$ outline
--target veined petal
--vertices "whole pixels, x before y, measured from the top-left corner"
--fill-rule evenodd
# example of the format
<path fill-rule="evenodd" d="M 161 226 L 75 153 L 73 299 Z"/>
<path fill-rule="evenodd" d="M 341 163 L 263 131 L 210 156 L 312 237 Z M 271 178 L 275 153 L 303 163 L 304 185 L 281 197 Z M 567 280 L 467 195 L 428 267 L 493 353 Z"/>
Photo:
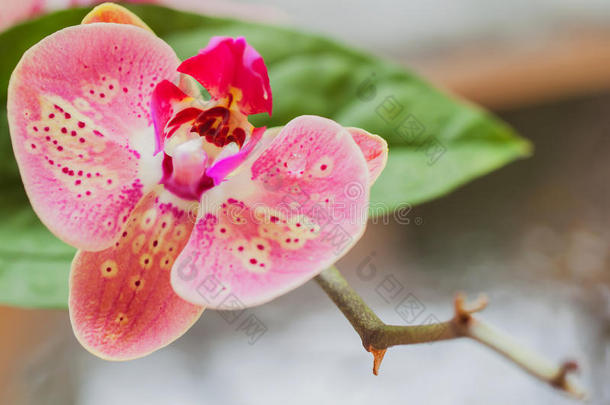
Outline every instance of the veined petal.
<path fill-rule="evenodd" d="M 218 99 L 233 97 L 243 114 L 247 115 L 265 112 L 271 115 L 272 105 L 272 95 L 266 66 L 262 58 L 253 47 L 248 44 L 244 38 L 213 37 L 206 48 L 201 50 L 199 54 L 186 60 L 179 66 L 178 70 L 196 79 L 202 86 L 206 88 L 213 98 Z"/>
<path fill-rule="evenodd" d="M 350 132 L 354 140 L 361 150 L 367 163 L 369 170 L 369 186 L 372 186 L 385 167 L 388 157 L 388 146 L 386 141 L 378 135 L 371 134 L 363 129 L 351 127 L 346 129 Z"/>
<path fill-rule="evenodd" d="M 183 206 L 184 202 L 176 199 L 164 201 L 170 195 L 159 186 L 144 197 L 134 210 L 124 228 L 121 237 L 112 247 L 100 252 L 78 252 L 72 264 L 69 301 L 70 317 L 76 337 L 87 350 L 102 358 L 113 360 L 125 360 L 141 357 L 169 344 L 183 334 L 199 317 L 204 308 L 186 302 L 176 295 L 170 285 L 170 271 L 175 259 L 186 243 L 193 227 L 193 218 Z"/>
<path fill-rule="evenodd" d="M 369 173 L 364 157 L 349 132 L 333 121 L 320 117 L 304 116 L 295 119 L 285 126 L 258 156 L 253 156 L 227 181 L 203 194 L 199 218 L 187 245 L 178 258 L 172 270 L 172 284 L 177 294 L 190 302 L 222 309 L 251 306 L 266 302 L 302 284 L 339 259 L 361 237 L 366 225 L 369 190 Z"/>
<path fill-rule="evenodd" d="M 155 155 L 160 152 L 163 148 L 165 137 L 164 131 L 167 124 L 172 117 L 176 112 L 176 105 L 192 98 L 186 94 L 177 86 L 167 80 L 162 80 L 155 88 L 152 94 L 151 105 L 151 111 L 154 124 L 155 136 Z M 197 117 L 195 115 L 193 119 Z"/>
<path fill-rule="evenodd" d="M 60 238 L 73 246 L 91 251 L 105 249 L 119 236 L 122 225 L 137 202 L 161 177 L 161 156 L 153 160 L 154 132 L 149 102 L 152 91 L 159 81 L 174 78 L 178 60 L 172 48 L 152 34 L 135 26 L 97 23 L 66 28 L 46 38 L 25 53 L 12 75 L 8 92 L 8 117 L 13 147 L 25 187 L 33 207 L 45 225 Z"/>
<path fill-rule="evenodd" d="M 83 18 L 82 24 L 97 23 L 113 23 L 134 25 L 147 30 L 153 32 L 139 17 L 130 11 L 123 7 L 113 3 L 104 3 L 97 6 Z"/>

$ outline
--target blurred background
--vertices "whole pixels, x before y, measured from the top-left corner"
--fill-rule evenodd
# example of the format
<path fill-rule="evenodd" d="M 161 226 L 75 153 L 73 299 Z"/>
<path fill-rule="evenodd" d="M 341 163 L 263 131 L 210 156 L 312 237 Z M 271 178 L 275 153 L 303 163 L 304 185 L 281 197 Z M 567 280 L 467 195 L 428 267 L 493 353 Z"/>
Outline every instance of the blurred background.
<path fill-rule="evenodd" d="M 491 303 L 481 316 L 553 360 L 577 359 L 593 404 L 610 404 L 610 213 L 610 3 L 606 0 L 495 0 L 323 1 L 261 0 L 206 3 L 182 0 L 180 8 L 206 7 L 208 12 L 265 20 L 327 35 L 412 68 L 441 87 L 494 111 L 535 144 L 535 156 L 512 164 L 465 186 L 444 198 L 411 209 L 408 224 L 400 224 L 392 217 L 372 223 L 363 239 L 338 266 L 351 283 L 385 322 L 407 324 L 451 317 L 453 293 L 460 290 L 473 295 L 485 291 Z M 107 363 L 86 353 L 72 335 L 67 312 L 24 310 L 0 307 L 0 404 L 244 404 L 380 403 L 489 404 L 568 404 L 573 402 L 482 346 L 462 340 L 389 349 L 378 377 L 371 375 L 372 360 L 345 319 L 313 281 L 267 305 L 247 310 L 264 328 L 255 336 L 214 312 L 207 312 L 193 329 L 169 347 L 143 359 L 125 363 Z"/>

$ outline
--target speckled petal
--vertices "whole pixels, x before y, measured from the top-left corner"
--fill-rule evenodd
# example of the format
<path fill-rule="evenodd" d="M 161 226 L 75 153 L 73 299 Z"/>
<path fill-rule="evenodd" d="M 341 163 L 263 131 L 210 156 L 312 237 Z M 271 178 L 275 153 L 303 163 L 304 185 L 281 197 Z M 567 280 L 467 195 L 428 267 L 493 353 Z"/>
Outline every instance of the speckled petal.
<path fill-rule="evenodd" d="M 178 70 L 194 78 L 216 99 L 223 99 L 229 96 L 233 96 L 243 114 L 249 115 L 265 112 L 271 115 L 272 107 L 272 97 L 267 68 L 260 54 L 242 38 L 213 37 L 206 48 L 202 49 L 199 54 L 186 60 L 179 66 Z"/>
<path fill-rule="evenodd" d="M 160 186 L 143 198 L 131 215 L 120 238 L 113 247 L 97 253 L 79 251 L 73 261 L 70 280 L 70 297 L 69 301 L 70 317 L 76 337 L 87 350 L 102 358 L 112 360 L 125 360 L 141 357 L 169 344 L 183 334 L 199 317 L 204 308 L 186 302 L 176 295 L 170 285 L 170 270 L 178 253 L 182 250 L 187 241 L 193 226 L 193 218 L 189 213 L 187 204 L 165 192 L 159 192 Z"/>
<path fill-rule="evenodd" d="M 377 135 L 371 134 L 363 129 L 351 127 L 346 129 L 350 132 L 354 140 L 361 150 L 367 163 L 369 170 L 369 176 L 370 186 L 374 183 L 385 167 L 388 156 L 388 146 L 386 141 Z"/>
<path fill-rule="evenodd" d="M 152 32 L 152 30 L 136 15 L 122 6 L 112 3 L 104 3 L 97 6 L 83 18 L 82 24 L 97 23 L 97 22 L 104 23 L 113 23 L 134 25 Z"/>
<path fill-rule="evenodd" d="M 320 117 L 304 116 L 295 119 L 283 128 L 264 150 L 246 161 L 243 167 L 226 182 L 204 193 L 199 218 L 188 244 L 177 260 L 172 270 L 172 284 L 176 292 L 188 301 L 214 308 L 227 309 L 252 306 L 266 302 L 304 283 L 332 264 L 348 251 L 364 232 L 367 216 L 369 174 L 365 159 L 349 132 L 333 121 Z"/>
<path fill-rule="evenodd" d="M 66 28 L 46 38 L 25 53 L 12 75 L 8 93 L 8 114 L 12 143 L 25 187 L 33 207 L 45 225 L 66 243 L 87 250 L 101 250 L 112 244 L 136 203 L 161 177 L 160 160 L 153 160 L 154 134 L 149 102 L 152 91 L 160 80 L 174 78 L 179 61 L 170 47 L 151 33 L 130 25 L 95 23 Z"/>

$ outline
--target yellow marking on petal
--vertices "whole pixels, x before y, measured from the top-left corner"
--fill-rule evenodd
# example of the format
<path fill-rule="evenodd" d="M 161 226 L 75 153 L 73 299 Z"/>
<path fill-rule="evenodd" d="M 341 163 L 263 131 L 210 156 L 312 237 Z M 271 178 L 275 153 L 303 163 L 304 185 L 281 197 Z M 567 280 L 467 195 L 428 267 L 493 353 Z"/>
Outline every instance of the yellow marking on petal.
<path fill-rule="evenodd" d="M 151 239 L 149 243 L 149 251 L 153 256 L 162 250 L 162 242 L 161 238 L 157 238 Z"/>
<path fill-rule="evenodd" d="M 173 256 L 168 255 L 164 255 L 160 260 L 160 262 L 159 264 L 160 268 L 164 270 L 170 270 L 173 264 Z"/>
<path fill-rule="evenodd" d="M 230 108 L 233 102 L 234 103 L 236 103 L 242 100 L 243 96 L 243 93 L 241 89 L 232 86 L 229 88 L 229 92 L 232 96 L 232 103 L 227 106 Z"/>
<path fill-rule="evenodd" d="M 259 235 L 277 242 L 283 249 L 292 250 L 296 250 L 302 248 L 308 240 L 316 238 L 319 234 L 320 227 L 308 216 L 299 214 L 288 217 L 278 210 L 273 209 L 270 207 L 257 206 L 254 213 L 256 219 L 260 224 L 258 228 Z"/>
<path fill-rule="evenodd" d="M 164 251 L 168 253 L 169 254 L 174 254 L 175 251 L 176 253 L 177 245 L 170 243 L 166 243 L 168 244 L 164 244 Z"/>
<path fill-rule="evenodd" d="M 129 286 L 132 289 L 137 292 L 143 289 L 145 280 L 143 280 L 139 275 L 135 275 L 130 278 Z"/>
<path fill-rule="evenodd" d="M 63 185 L 67 191 L 84 200 L 89 200 L 98 198 L 96 191 L 100 189 L 117 187 L 118 181 L 116 177 L 109 178 L 109 174 L 102 155 L 107 152 L 109 142 L 91 142 L 106 130 L 101 127 L 97 126 L 94 120 L 82 112 L 76 105 L 60 97 L 48 95 L 38 96 L 39 110 L 36 115 L 37 119 L 31 121 L 27 128 L 27 136 L 23 141 L 26 147 L 31 153 L 37 153 L 43 156 L 49 164 L 46 170 Z M 83 166 L 83 162 L 87 162 L 87 171 L 80 170 Z M 109 227 L 115 226 L 114 221 Z M 102 226 L 107 226 L 105 220 Z M 97 176 L 96 173 L 105 173 Z"/>
<path fill-rule="evenodd" d="M 81 85 L 82 92 L 89 101 L 98 104 L 108 104 L 112 102 L 112 100 L 122 92 L 122 87 L 118 79 L 102 74 L 98 80 L 94 83 L 88 82 L 83 82 Z"/>
<path fill-rule="evenodd" d="M 119 312 L 115 318 L 115 322 L 122 326 L 127 324 L 129 320 L 126 314 Z M 116 340 L 117 336 L 117 335 L 112 333 L 107 335 L 107 337 L 111 340 Z"/>
<path fill-rule="evenodd" d="M 264 273 L 270 269 L 270 263 L 269 258 L 271 247 L 269 242 L 262 238 L 257 237 L 250 240 L 242 239 L 234 241 L 231 245 L 230 251 L 238 258 L 239 258 L 244 268 L 251 272 L 260 273 Z"/>
<path fill-rule="evenodd" d="M 166 213 L 162 216 L 158 222 L 158 229 L 160 229 L 163 234 L 167 233 L 172 228 L 174 221 L 174 216 L 171 214 Z"/>
<path fill-rule="evenodd" d="M 150 269 L 153 263 L 153 256 L 147 253 L 145 253 L 140 256 L 139 263 L 141 267 L 145 270 L 146 270 Z"/>
<path fill-rule="evenodd" d="M 183 238 L 186 231 L 186 228 L 183 224 L 176 226 L 173 233 L 173 238 L 175 239 L 179 239 Z"/>
<path fill-rule="evenodd" d="M 106 278 L 110 278 L 115 277 L 118 273 L 118 267 L 117 263 L 113 260 L 107 260 L 100 265 L 100 269 L 102 276 Z"/>
<path fill-rule="evenodd" d="M 155 222 L 157 215 L 157 210 L 155 209 L 151 209 L 147 211 L 146 211 L 142 217 L 140 221 L 140 226 L 143 230 L 147 230 L 151 229 Z"/>
<path fill-rule="evenodd" d="M 134 254 L 138 254 L 144 244 L 146 239 L 146 235 L 144 234 L 140 234 L 133 240 L 132 245 L 132 251 Z"/>

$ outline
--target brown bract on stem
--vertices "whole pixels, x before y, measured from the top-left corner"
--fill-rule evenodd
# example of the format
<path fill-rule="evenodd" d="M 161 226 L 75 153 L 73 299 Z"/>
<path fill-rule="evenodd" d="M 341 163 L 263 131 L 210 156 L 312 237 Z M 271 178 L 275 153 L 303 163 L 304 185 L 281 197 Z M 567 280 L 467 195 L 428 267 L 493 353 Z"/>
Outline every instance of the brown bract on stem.
<path fill-rule="evenodd" d="M 374 358 L 373 372 L 376 376 L 387 349 L 392 346 L 432 342 L 460 338 L 470 338 L 492 349 L 514 363 L 533 376 L 578 399 L 584 399 L 587 395 L 583 389 L 570 374 L 579 368 L 574 361 L 568 361 L 558 365 L 521 345 L 509 336 L 474 316 L 476 312 L 483 310 L 487 304 L 487 299 L 483 296 L 467 305 L 464 294 L 457 294 L 454 303 L 454 315 L 449 321 L 422 325 L 405 326 L 401 325 L 386 325 L 351 287 L 335 267 L 331 267 L 318 275 L 315 280 L 341 311 L 359 335 L 365 349 L 373 354 Z"/>

